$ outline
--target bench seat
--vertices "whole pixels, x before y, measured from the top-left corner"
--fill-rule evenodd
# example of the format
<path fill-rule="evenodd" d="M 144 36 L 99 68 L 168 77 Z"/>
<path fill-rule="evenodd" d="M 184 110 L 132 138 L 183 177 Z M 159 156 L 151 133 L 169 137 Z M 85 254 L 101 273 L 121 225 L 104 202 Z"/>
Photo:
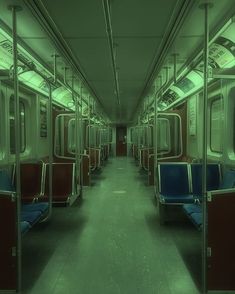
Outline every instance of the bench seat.
<path fill-rule="evenodd" d="M 199 204 L 184 204 L 183 207 L 184 212 L 188 215 L 191 215 L 193 213 L 201 213 L 202 211 L 201 205 Z"/>
<path fill-rule="evenodd" d="M 202 225 L 202 213 L 200 212 L 193 212 L 190 216 L 190 217 L 192 221 L 198 229 L 200 229 Z"/>
<path fill-rule="evenodd" d="M 211 165 L 210 170 L 209 178 L 210 180 L 207 186 L 208 191 L 214 189 L 212 188 L 216 188 L 213 190 L 220 190 L 233 188 L 235 185 L 235 171 L 233 170 L 229 170 L 225 171 L 222 181 L 218 187 L 217 183 L 220 177 L 216 165 Z M 197 204 L 184 204 L 183 206 L 183 210 L 196 227 L 200 229 L 202 225 L 202 208 L 200 204 L 201 203 Z M 192 175 L 194 174 L 194 178 L 197 173 L 197 177 L 202 176 L 199 174 L 199 170 L 201 172 L 200 166 L 196 166 L 196 170 L 194 164 L 194 171 L 197 170 L 196 174 L 193 173 L 193 169 L 192 171 Z M 197 178 L 197 185 L 195 185 L 196 189 L 201 188 L 201 178 Z M 215 175 L 214 183 L 213 181 L 213 175 Z M 212 172 L 212 168 L 213 170 L 215 172 Z M 195 179 L 194 184 L 196 181 Z"/>
<path fill-rule="evenodd" d="M 42 213 L 41 211 L 22 211 L 21 214 L 21 221 L 25 221 L 29 223 L 32 227 L 35 224 L 41 219 Z"/>
<path fill-rule="evenodd" d="M 43 214 L 48 211 L 49 207 L 49 203 L 45 202 L 40 202 L 40 203 L 24 204 L 23 203 L 21 208 L 23 212 L 29 212 L 38 211 L 42 213 Z"/>
<path fill-rule="evenodd" d="M 190 203 L 194 203 L 195 201 L 195 200 L 194 196 L 189 194 L 190 195 L 161 195 L 160 193 L 160 202 L 163 204 L 175 204 Z"/>

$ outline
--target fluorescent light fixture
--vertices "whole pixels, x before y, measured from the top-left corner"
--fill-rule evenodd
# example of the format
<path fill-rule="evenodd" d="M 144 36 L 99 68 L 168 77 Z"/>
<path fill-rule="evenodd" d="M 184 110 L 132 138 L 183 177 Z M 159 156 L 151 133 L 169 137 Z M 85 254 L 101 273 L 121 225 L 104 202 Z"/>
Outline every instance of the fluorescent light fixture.
<path fill-rule="evenodd" d="M 212 68 L 219 68 L 223 69 L 227 68 L 231 68 L 235 66 L 235 24 L 233 21 L 220 35 L 218 38 L 216 38 L 209 48 L 209 63 Z"/>
<path fill-rule="evenodd" d="M 49 91 L 48 85 L 47 84 L 43 78 L 40 75 L 33 71 L 25 71 L 27 72 L 20 73 L 18 76 L 19 80 L 31 88 L 38 90 L 43 93 L 43 94 L 48 95 Z"/>
<path fill-rule="evenodd" d="M 61 87 L 55 89 L 52 93 L 53 100 L 54 100 L 67 107 L 68 107 L 69 103 L 73 102 L 72 97 L 72 96 L 71 92 L 67 89 L 65 87 L 61 86 Z M 74 103 L 73 104 L 74 106 Z"/>
<path fill-rule="evenodd" d="M 41 75 L 48 79 L 48 80 L 52 78 L 52 74 L 44 67 L 30 54 L 24 49 L 21 45 L 17 44 L 18 54 L 19 59 L 18 64 L 21 71 L 25 66 L 24 62 L 29 65 L 34 65 L 40 74 L 39 74 L 32 70 L 27 71 L 23 72 L 18 71 L 19 75 L 19 81 L 45 95 L 48 96 L 49 91 L 48 86 L 44 79 L 41 76 Z M 8 34 L 2 29 L 0 27 L 0 70 L 5 69 L 9 70 L 13 65 L 13 60 L 12 51 L 13 53 L 12 37 Z M 74 110 L 74 106 L 72 98 L 71 91 L 66 89 L 65 87 L 60 87 L 53 91 L 52 96 L 54 100 L 58 102 L 64 106 Z M 24 63 L 20 61 L 23 59 Z"/>
<path fill-rule="evenodd" d="M 227 69 L 235 67 L 235 23 L 231 18 L 216 35 L 211 39 L 209 47 L 209 68 L 222 69 Z M 165 110 L 173 106 L 188 96 L 191 95 L 198 90 L 203 87 L 203 61 L 201 61 L 194 70 L 189 71 L 187 67 L 183 70 L 178 78 L 180 77 L 180 81 L 168 87 L 164 92 L 158 104 L 158 110 Z M 202 50 L 195 59 L 194 61 L 201 60 L 202 58 Z M 209 83 L 213 78 L 208 78 Z"/>

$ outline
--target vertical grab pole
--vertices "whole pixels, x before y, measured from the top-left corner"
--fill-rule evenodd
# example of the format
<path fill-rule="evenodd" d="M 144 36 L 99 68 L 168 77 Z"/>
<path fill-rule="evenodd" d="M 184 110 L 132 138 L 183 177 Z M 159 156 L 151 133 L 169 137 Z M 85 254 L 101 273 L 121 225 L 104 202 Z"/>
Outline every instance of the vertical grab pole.
<path fill-rule="evenodd" d="M 140 119 L 140 115 L 139 113 L 138 120 L 138 130 L 137 128 L 138 132 L 138 149 L 137 147 L 138 153 L 137 152 L 138 165 L 140 161 L 139 155 L 140 157 L 140 142 L 141 130 Z"/>
<path fill-rule="evenodd" d="M 88 117 L 88 129 L 87 127 L 88 133 L 88 151 L 90 164 L 89 165 L 89 176 L 91 173 L 91 153 L 90 149 L 91 133 L 91 109 L 90 102 L 91 104 L 90 93 L 89 95 L 88 101 L 89 109 L 89 113 L 88 111 L 89 116 Z"/>
<path fill-rule="evenodd" d="M 22 263 L 21 256 L 21 232 L 20 228 L 21 202 L 21 190 L 20 167 L 20 140 L 21 140 L 20 136 L 21 132 L 20 125 L 20 107 L 19 94 L 18 71 L 18 62 L 17 39 L 17 21 L 16 12 L 22 10 L 21 7 L 12 5 L 8 7 L 12 12 L 12 29 L 13 51 L 13 69 L 14 91 L 14 98 L 15 126 L 14 124 L 15 132 L 15 159 L 16 173 L 15 171 L 16 177 L 16 191 L 17 213 L 16 221 L 17 243 L 17 247 L 16 251 L 17 257 L 17 291 L 21 291 L 21 282 L 22 274 L 21 267 Z"/>
<path fill-rule="evenodd" d="M 173 55 L 174 69 L 173 67 L 174 71 L 173 77 L 174 79 L 174 83 L 178 82 L 177 81 L 177 58 L 178 54 L 174 53 Z"/>
<path fill-rule="evenodd" d="M 80 180 L 79 171 L 80 171 L 79 166 L 79 153 L 78 136 L 78 126 L 79 110 L 78 99 L 77 95 L 74 94 L 74 75 L 72 75 L 72 98 L 75 103 L 75 178 L 76 192 L 78 192 L 77 190 L 78 184 Z"/>
<path fill-rule="evenodd" d="M 78 165 L 77 166 L 78 170 L 79 182 L 79 189 L 82 189 L 82 170 L 81 168 L 82 160 L 81 150 L 82 138 L 80 134 L 80 138 L 79 135 L 80 133 L 81 135 L 81 122 L 82 110 L 81 105 L 79 102 L 79 96 L 77 96 L 77 110 L 76 108 L 77 116 L 77 147 L 78 151 L 77 158 Z M 83 88 L 81 83 L 80 88 L 80 96 L 82 102 L 82 92 Z"/>
<path fill-rule="evenodd" d="M 158 195 L 158 187 L 156 179 L 157 174 L 156 170 L 157 166 L 157 99 L 155 95 L 157 87 L 156 81 L 155 80 L 154 87 L 154 120 L 154 133 L 153 137 L 154 143 L 154 187 L 156 195 Z"/>
<path fill-rule="evenodd" d="M 207 86 L 208 78 L 208 62 L 209 44 L 208 46 L 209 40 L 209 32 L 208 13 L 208 9 L 211 5 L 208 3 L 204 3 L 199 7 L 204 9 L 204 54 L 203 58 L 204 62 L 204 77 L 203 100 L 203 141 L 202 160 L 203 158 L 202 167 L 202 191 L 203 197 L 202 206 L 203 210 L 202 233 L 202 292 L 207 294 L 207 117 L 208 95 L 208 90 Z"/>
<path fill-rule="evenodd" d="M 159 193 L 159 188 L 157 178 L 158 171 L 156 169 L 158 165 L 158 134 L 157 136 L 158 130 L 158 108 L 157 110 L 159 98 L 158 97 L 158 93 L 156 90 L 157 96 L 156 94 L 154 95 L 155 115 L 155 150 L 154 167 L 154 183 L 155 189 L 157 196 Z M 160 82 L 160 90 L 162 87 L 162 76 L 159 76 Z M 156 84 L 155 83 L 155 88 L 157 88 Z"/>
<path fill-rule="evenodd" d="M 150 99 L 148 95 L 147 103 L 148 107 L 147 108 L 147 112 L 148 110 L 147 115 L 148 122 L 147 129 L 147 140 L 148 144 L 147 149 L 148 147 L 147 156 L 147 164 L 148 174 L 149 172 L 149 163 L 150 147 L 150 141 L 151 135 L 150 120 L 149 112 L 148 108 L 150 103 Z"/>
<path fill-rule="evenodd" d="M 81 88 L 80 99 L 81 99 L 80 103 L 81 107 L 80 118 L 80 163 L 81 161 L 80 166 L 81 173 L 80 171 L 81 181 L 80 179 L 81 185 L 81 195 L 83 191 L 83 160 L 84 148 L 84 144 L 83 127 L 83 119 L 82 115 L 83 105 L 83 90 L 82 85 L 81 83 Z"/>
<path fill-rule="evenodd" d="M 49 134 L 48 132 L 49 148 L 49 211 L 48 218 L 51 216 L 52 212 L 52 205 L 53 189 L 53 185 L 52 181 L 53 175 L 53 167 L 52 169 L 53 161 L 53 130 L 52 106 L 52 88 L 50 82 L 48 82 L 49 90 L 49 113 L 48 126 Z"/>

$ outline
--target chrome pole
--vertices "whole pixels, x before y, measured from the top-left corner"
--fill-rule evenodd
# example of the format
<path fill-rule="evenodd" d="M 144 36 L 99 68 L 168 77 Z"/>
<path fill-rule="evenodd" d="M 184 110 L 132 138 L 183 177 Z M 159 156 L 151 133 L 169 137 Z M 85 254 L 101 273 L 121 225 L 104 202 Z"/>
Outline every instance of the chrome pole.
<path fill-rule="evenodd" d="M 72 92 L 72 98 L 75 103 L 75 178 L 76 188 L 76 192 L 78 192 L 77 190 L 78 184 L 80 180 L 79 171 L 80 171 L 79 166 L 79 153 L 80 155 L 79 148 L 78 136 L 79 124 L 79 111 L 78 98 L 75 94 L 74 96 L 74 92 L 73 90 Z M 74 90 L 74 76 L 72 76 L 72 89 Z"/>
<path fill-rule="evenodd" d="M 148 147 L 147 156 L 147 164 L 148 174 L 149 172 L 149 163 L 150 147 L 150 142 L 151 134 L 150 119 L 149 112 L 147 107 L 148 114 L 147 112 L 147 116 L 148 123 L 147 128 L 147 149 Z M 149 95 L 147 101 L 148 107 L 149 107 L 150 102 L 150 98 Z"/>
<path fill-rule="evenodd" d="M 23 9 L 19 6 L 15 6 L 13 5 L 8 7 L 12 12 L 12 31 L 13 53 L 13 70 L 14 92 L 14 103 L 15 123 L 14 127 L 15 131 L 15 165 L 16 187 L 16 196 L 17 212 L 16 221 L 17 243 L 16 253 L 17 255 L 17 291 L 21 291 L 22 277 L 22 259 L 21 252 L 22 248 L 21 239 L 21 230 L 20 226 L 21 218 L 21 188 L 20 165 L 20 154 L 21 148 L 20 144 L 21 140 L 20 136 L 21 132 L 20 115 L 20 106 L 19 93 L 18 70 L 18 62 L 17 39 L 17 18 L 16 13 Z"/>
<path fill-rule="evenodd" d="M 53 176 L 53 119 L 52 114 L 53 116 L 52 101 L 52 88 L 50 83 L 48 81 L 49 91 L 49 111 L 48 128 L 48 132 L 49 150 L 49 210 L 48 217 L 47 219 L 51 217 L 52 211 L 52 206 L 53 188 L 53 180 L 52 182 Z"/>
<path fill-rule="evenodd" d="M 207 294 L 207 121 L 208 99 L 208 89 L 207 85 L 208 81 L 208 63 L 209 45 L 208 47 L 209 39 L 209 31 L 208 14 L 208 10 L 211 5 L 208 3 L 204 3 L 199 7 L 204 9 L 204 54 L 203 58 L 204 62 L 204 77 L 203 100 L 203 138 L 202 161 L 203 159 L 202 166 L 202 192 L 203 196 L 202 203 L 203 214 L 202 227 L 202 292 Z"/>
<path fill-rule="evenodd" d="M 177 58 L 178 54 L 174 53 L 176 54 L 173 54 L 174 69 L 174 73 L 173 78 L 174 76 L 174 83 L 178 82 L 177 81 Z"/>
<path fill-rule="evenodd" d="M 156 165 L 157 159 L 157 103 L 155 94 L 157 91 L 157 83 L 155 79 L 154 86 L 154 130 L 153 134 L 154 146 L 154 185 L 155 193 L 157 193 L 156 178 L 156 169 L 157 163 Z"/>
<path fill-rule="evenodd" d="M 82 119 L 81 121 L 82 113 L 81 115 L 82 109 L 81 104 L 79 104 L 79 97 L 77 97 L 77 135 L 78 153 L 78 167 L 79 185 L 81 189 L 82 187 L 82 173 L 81 171 L 82 157 L 81 153 L 82 155 L 81 149 L 82 151 L 82 140 L 81 133 Z M 80 98 L 82 102 L 82 83 L 80 86 Z M 80 138 L 79 136 L 80 133 Z"/>
<path fill-rule="evenodd" d="M 80 157 L 81 167 L 80 165 L 81 171 L 80 173 L 81 177 L 81 195 L 83 191 L 83 164 L 84 148 L 84 138 L 83 129 L 84 131 L 83 124 L 83 119 L 82 115 L 83 105 L 83 89 L 81 84 L 81 91 L 80 96 L 81 100 L 80 105 L 81 105 L 80 110 L 81 108 L 80 115 Z"/>
<path fill-rule="evenodd" d="M 52 56 L 54 61 L 53 65 L 54 73 L 54 83 L 58 82 L 57 81 L 57 57 L 58 59 L 59 55 L 55 54 L 53 55 Z"/>
<path fill-rule="evenodd" d="M 155 127 L 155 132 L 154 130 L 155 136 L 155 144 L 154 161 L 154 185 L 157 196 L 159 193 L 159 188 L 157 179 L 158 171 L 157 172 L 158 164 L 158 99 L 159 101 L 158 97 L 159 91 L 156 91 L 154 96 L 154 100 L 155 116 L 154 114 L 155 119 L 154 123 Z M 160 84 L 160 90 L 162 87 L 162 76 L 159 76 Z M 157 87 L 156 82 L 155 84 L 155 90 Z"/>

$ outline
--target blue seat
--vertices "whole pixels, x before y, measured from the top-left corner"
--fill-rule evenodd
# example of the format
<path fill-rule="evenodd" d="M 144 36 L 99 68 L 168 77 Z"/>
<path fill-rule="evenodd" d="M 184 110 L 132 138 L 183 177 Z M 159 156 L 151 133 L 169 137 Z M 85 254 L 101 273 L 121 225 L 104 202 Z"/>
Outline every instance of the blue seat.
<path fill-rule="evenodd" d="M 202 164 L 200 163 L 193 163 L 189 166 L 191 167 L 192 187 L 192 192 L 195 197 L 200 199 L 202 195 Z M 208 163 L 210 164 L 207 164 L 207 191 L 216 190 L 219 188 L 220 182 L 220 166 L 221 165 L 212 163 L 213 164 Z"/>
<path fill-rule="evenodd" d="M 190 191 L 189 183 L 188 164 L 186 163 L 165 163 L 163 164 L 159 164 L 159 187 L 160 193 L 159 197 L 160 203 L 165 204 L 175 204 L 192 203 L 194 202 L 194 198 Z"/>
<path fill-rule="evenodd" d="M 220 189 L 225 189 L 234 188 L 235 186 L 235 170 L 229 170 L 225 171 L 222 181 L 221 186 L 220 184 Z"/>
<path fill-rule="evenodd" d="M 202 209 L 200 204 L 184 204 L 183 206 L 183 210 L 196 226 L 200 228 L 202 224 Z M 224 174 L 221 184 L 220 183 L 219 189 L 230 189 L 235 187 L 235 170 L 227 170 Z M 216 182 L 218 179 L 218 171 L 215 167 L 211 165 L 212 167 L 210 171 L 211 171 L 210 177 L 212 178 L 212 175 L 214 171 L 216 177 L 215 180 Z M 212 189 L 212 187 L 216 187 L 217 185 L 211 181 L 209 184 L 210 190 L 217 190 L 218 188 L 216 189 Z"/>
<path fill-rule="evenodd" d="M 41 211 L 22 211 L 21 214 L 21 221 L 25 221 L 29 223 L 32 226 L 39 221 L 42 215 Z"/>
<path fill-rule="evenodd" d="M 184 212 L 188 215 L 192 215 L 190 214 L 197 212 L 195 213 L 199 213 L 203 210 L 202 209 L 200 204 L 184 204 L 183 207 Z"/>
<path fill-rule="evenodd" d="M 196 226 L 197 227 L 200 229 L 202 224 L 202 213 L 200 212 L 195 212 L 191 214 L 190 217 L 192 220 L 192 221 Z"/>
<path fill-rule="evenodd" d="M 8 172 L 6 171 L 8 170 L 2 169 L 0 171 L 0 190 L 7 191 L 15 191 L 15 190 L 12 184 L 11 179 Z"/>
<path fill-rule="evenodd" d="M 49 208 L 49 204 L 45 202 L 40 202 L 40 203 L 24 204 L 23 203 L 21 208 L 23 212 L 27 212 L 40 211 L 43 215 Z"/>
<path fill-rule="evenodd" d="M 194 199 L 193 195 L 189 194 L 183 195 L 164 195 L 160 194 L 159 199 L 160 197 L 160 202 L 166 204 L 176 204 L 189 203 L 193 203 L 195 199 Z"/>
<path fill-rule="evenodd" d="M 26 221 L 21 221 L 21 225 L 20 223 L 21 227 L 21 233 L 23 234 L 27 232 L 31 227 L 29 223 Z"/>

